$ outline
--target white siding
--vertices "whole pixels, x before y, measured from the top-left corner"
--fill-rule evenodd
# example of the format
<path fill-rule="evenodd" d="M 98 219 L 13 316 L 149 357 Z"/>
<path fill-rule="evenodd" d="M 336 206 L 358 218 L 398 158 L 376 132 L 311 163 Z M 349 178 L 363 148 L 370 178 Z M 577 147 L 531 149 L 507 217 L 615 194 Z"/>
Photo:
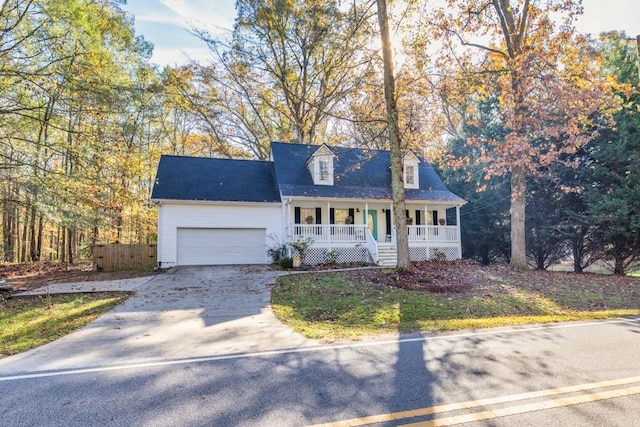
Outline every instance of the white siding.
<path fill-rule="evenodd" d="M 177 228 L 259 229 L 266 229 L 267 241 L 267 247 L 272 243 L 268 236 L 273 235 L 279 240 L 283 240 L 280 236 L 282 228 L 282 221 L 281 217 L 282 211 L 280 204 L 267 204 L 261 205 L 249 204 L 182 203 L 162 201 L 159 208 L 158 221 L 158 262 L 162 268 L 175 266 L 177 262 Z M 264 256 L 264 263 L 268 262 L 266 250 Z"/>

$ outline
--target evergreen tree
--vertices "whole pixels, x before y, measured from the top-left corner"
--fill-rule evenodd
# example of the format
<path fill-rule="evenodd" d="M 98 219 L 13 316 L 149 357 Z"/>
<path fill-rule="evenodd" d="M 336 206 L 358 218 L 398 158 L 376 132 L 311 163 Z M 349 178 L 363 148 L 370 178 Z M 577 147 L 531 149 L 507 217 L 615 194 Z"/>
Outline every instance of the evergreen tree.
<path fill-rule="evenodd" d="M 614 33 L 603 34 L 601 48 L 603 56 L 603 67 L 606 74 L 614 76 L 617 82 L 617 93 L 622 101 L 622 106 L 614 115 L 615 124 L 601 128 L 597 139 L 587 146 L 586 167 L 583 178 L 586 182 L 583 198 L 586 207 L 584 220 L 593 226 L 593 238 L 598 244 L 607 260 L 613 261 L 614 274 L 624 274 L 640 256 L 640 112 L 638 108 L 640 98 L 637 62 L 637 54 L 624 33 Z"/>

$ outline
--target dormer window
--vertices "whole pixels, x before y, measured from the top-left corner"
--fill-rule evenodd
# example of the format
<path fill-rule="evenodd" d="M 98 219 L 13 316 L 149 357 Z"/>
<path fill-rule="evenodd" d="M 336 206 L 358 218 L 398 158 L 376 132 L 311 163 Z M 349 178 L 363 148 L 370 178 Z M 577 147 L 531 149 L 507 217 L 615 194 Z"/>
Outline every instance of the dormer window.
<path fill-rule="evenodd" d="M 323 144 L 311 155 L 307 161 L 307 166 L 315 185 L 334 185 L 334 158 L 335 156 L 332 150 L 325 144 Z"/>
<path fill-rule="evenodd" d="M 414 186 L 415 184 L 415 166 L 411 165 L 407 165 L 405 168 L 405 182 L 407 186 Z"/>
<path fill-rule="evenodd" d="M 329 164 L 327 160 L 319 160 L 319 177 L 320 181 L 329 181 Z"/>
<path fill-rule="evenodd" d="M 408 189 L 419 189 L 419 166 L 420 160 L 414 153 L 410 151 L 403 156 L 404 178 L 404 187 Z"/>

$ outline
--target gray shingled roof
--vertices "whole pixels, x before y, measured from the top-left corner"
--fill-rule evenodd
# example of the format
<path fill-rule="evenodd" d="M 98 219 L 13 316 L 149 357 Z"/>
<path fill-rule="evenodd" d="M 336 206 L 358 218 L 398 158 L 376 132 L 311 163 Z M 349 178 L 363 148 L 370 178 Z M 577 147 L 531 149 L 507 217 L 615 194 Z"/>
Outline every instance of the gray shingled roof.
<path fill-rule="evenodd" d="M 189 200 L 212 201 L 267 202 L 280 202 L 280 198 L 274 178 L 272 162 L 188 157 L 163 155 L 160 161 L 152 194 L 152 200 Z"/>
<path fill-rule="evenodd" d="M 289 144 L 274 142 L 271 146 L 274 163 L 261 161 L 202 158 L 165 155 L 161 157 L 152 194 L 152 200 L 185 200 L 263 202 L 280 202 L 280 193 L 285 197 L 312 197 L 388 200 L 392 200 L 390 162 L 390 155 L 388 151 L 340 147 L 330 147 L 335 154 L 334 163 L 334 186 L 315 185 L 305 163 L 320 146 L 297 144 Z M 450 192 L 429 163 L 422 159 L 419 165 L 419 189 L 405 189 L 406 200 L 440 201 L 454 204 L 463 203 L 463 199 Z"/>
<path fill-rule="evenodd" d="M 283 197 L 315 197 L 364 199 L 392 199 L 390 161 L 389 151 L 341 147 L 330 147 L 335 154 L 334 163 L 334 186 L 315 185 L 305 162 L 320 146 L 297 144 L 289 144 L 274 142 L 271 146 L 277 183 Z M 464 203 L 463 199 L 450 192 L 429 163 L 422 158 L 418 169 L 420 189 L 405 189 L 406 200 L 422 200 Z"/>

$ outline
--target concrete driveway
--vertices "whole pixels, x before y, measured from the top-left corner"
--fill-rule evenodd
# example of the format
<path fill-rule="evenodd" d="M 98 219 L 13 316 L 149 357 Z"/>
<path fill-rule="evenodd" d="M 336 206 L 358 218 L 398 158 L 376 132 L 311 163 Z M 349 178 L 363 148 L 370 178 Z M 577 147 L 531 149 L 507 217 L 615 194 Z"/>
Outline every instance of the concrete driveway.
<path fill-rule="evenodd" d="M 135 282 L 137 293 L 124 303 L 83 328 L 56 341 L 24 353 L 0 360 L 0 375 L 127 364 L 279 350 L 318 345 L 281 324 L 273 315 L 270 308 L 270 286 L 278 274 L 264 266 L 216 266 L 212 267 L 179 267 L 167 273 Z"/>

